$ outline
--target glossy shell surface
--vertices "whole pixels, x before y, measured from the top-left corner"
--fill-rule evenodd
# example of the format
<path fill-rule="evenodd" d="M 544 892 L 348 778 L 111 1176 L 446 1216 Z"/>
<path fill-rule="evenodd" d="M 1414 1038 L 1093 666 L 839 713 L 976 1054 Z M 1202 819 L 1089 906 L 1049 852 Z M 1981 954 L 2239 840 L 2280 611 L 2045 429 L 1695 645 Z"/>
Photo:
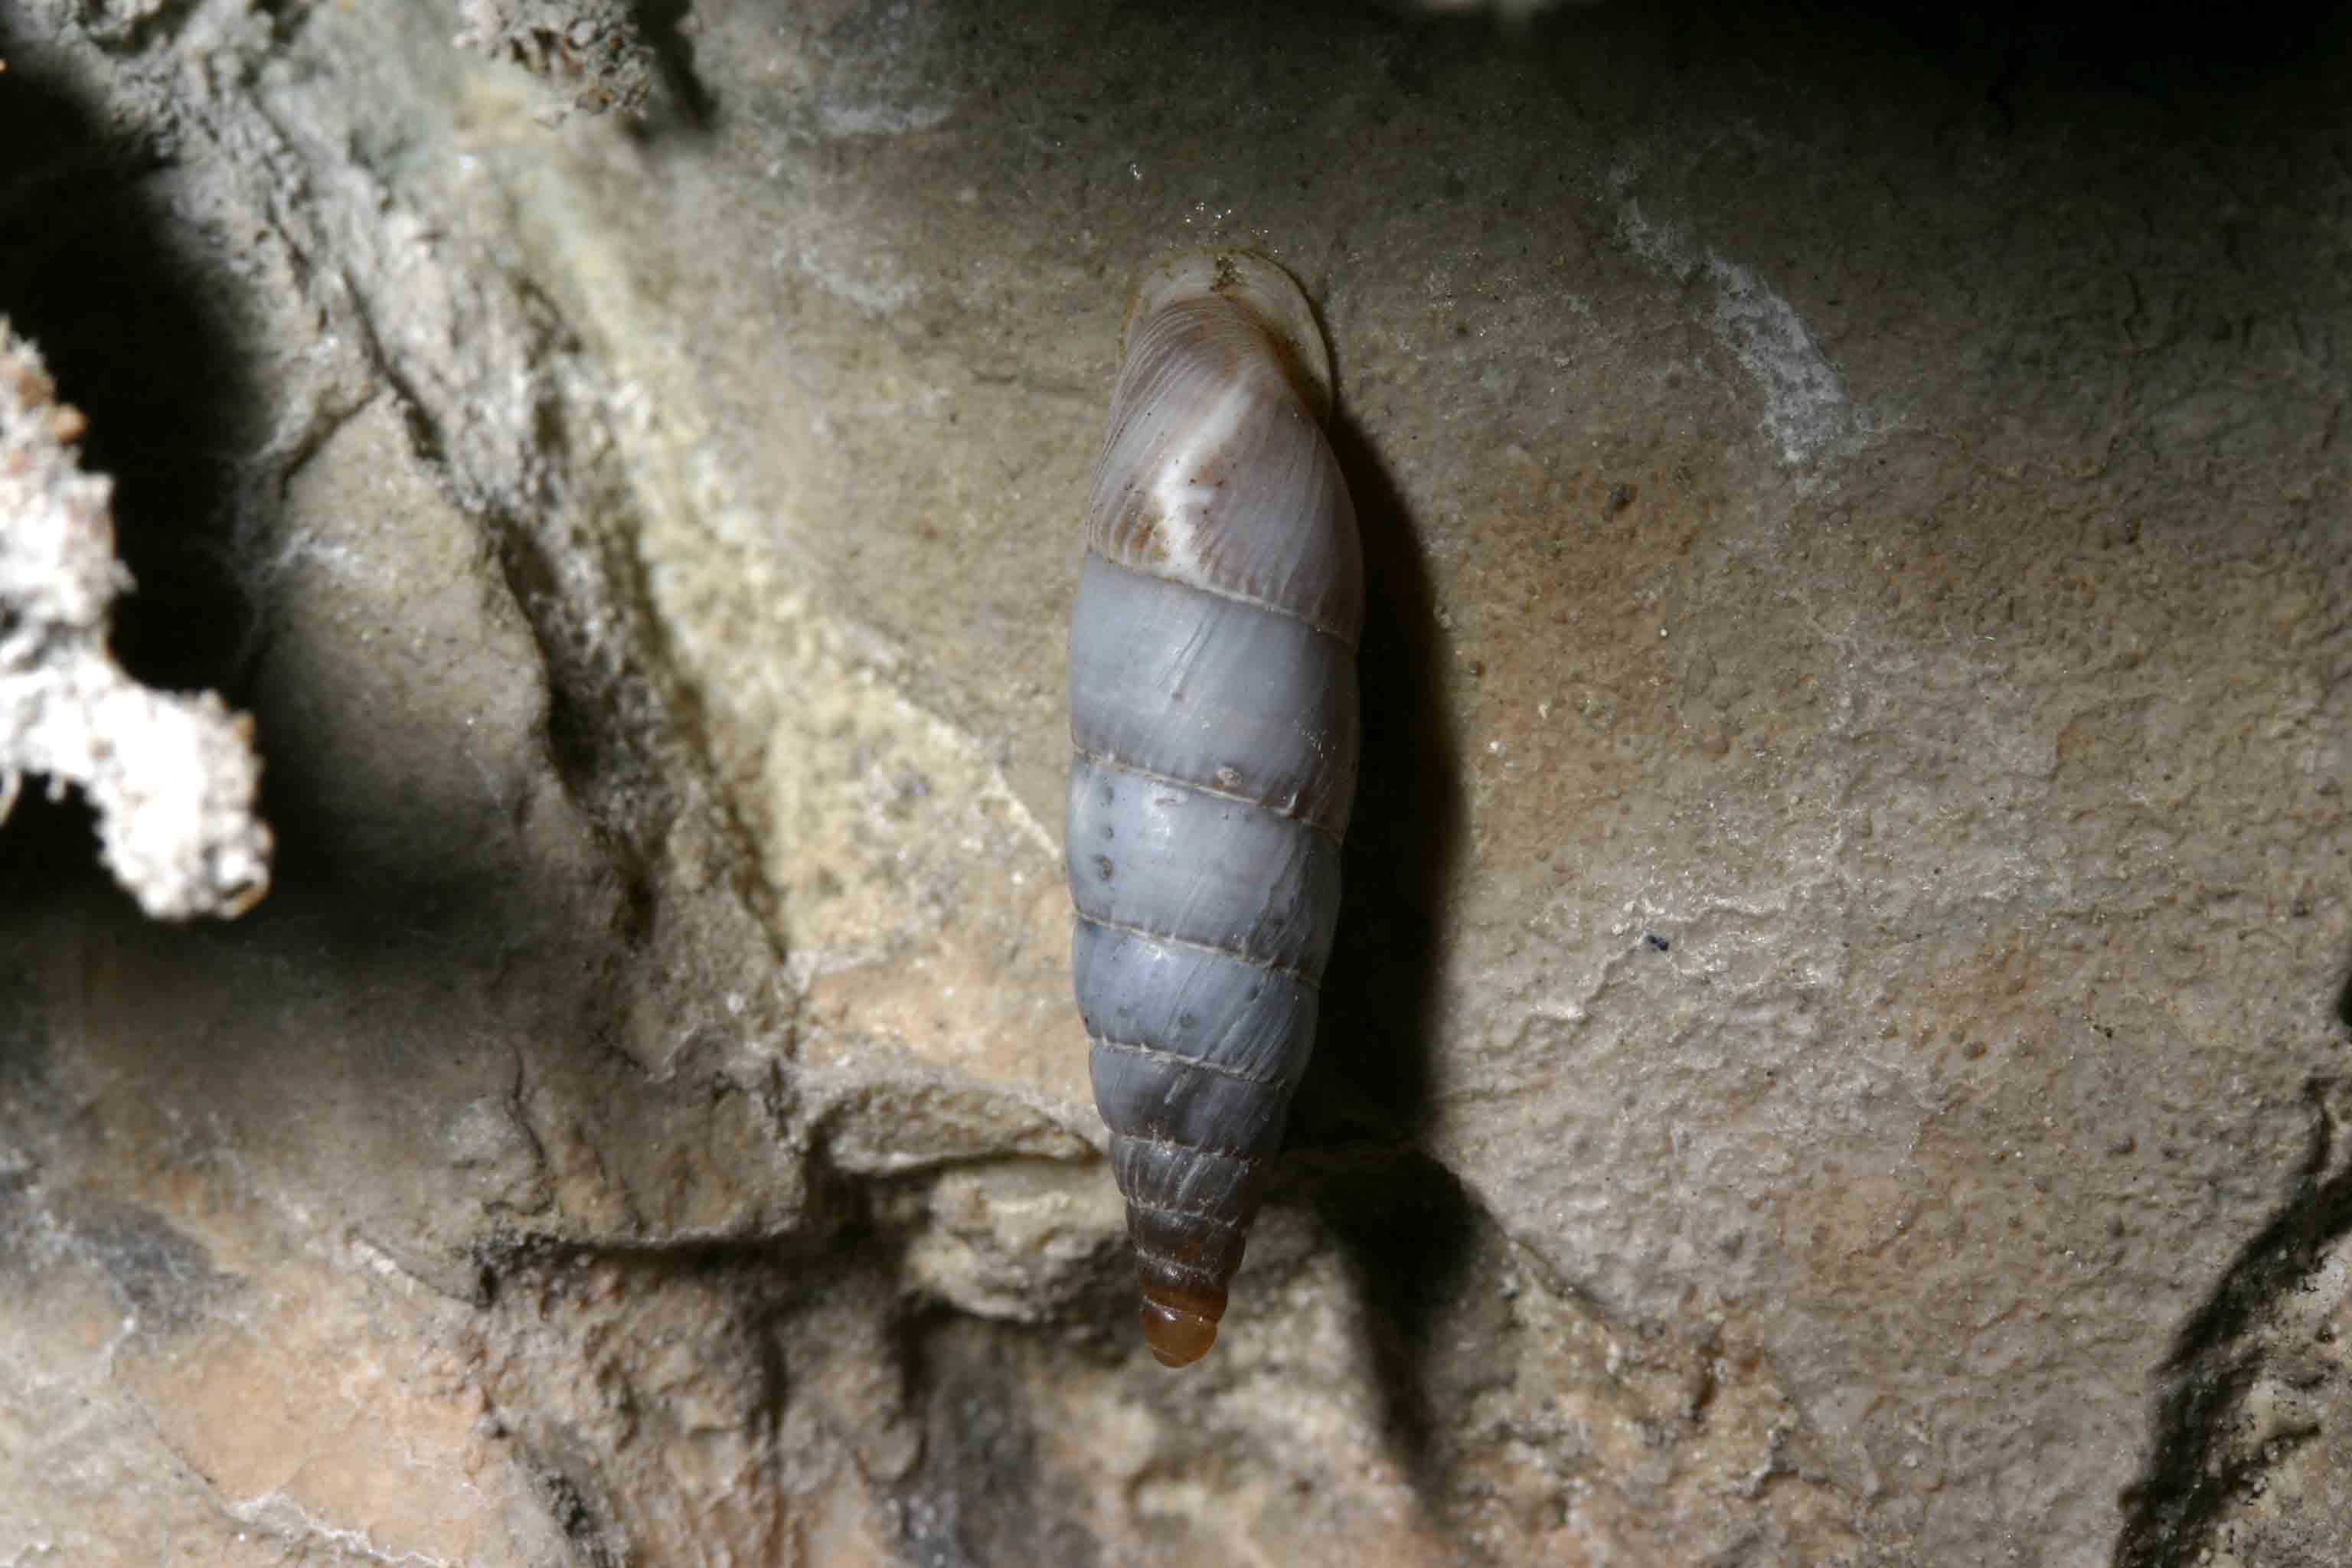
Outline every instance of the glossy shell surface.
<path fill-rule="evenodd" d="M 1244 252 L 1207 252 L 1176 258 L 1144 278 L 1126 323 L 1123 363 L 1087 510 L 1087 549 L 1071 629 L 1070 690 L 1074 752 L 1066 823 L 1077 1003 L 1092 1043 L 1092 1078 L 1139 1265 L 1146 1340 L 1162 1362 L 1181 1366 L 1208 1352 L 1314 1035 L 1318 987 L 1339 912 L 1341 843 L 1353 795 L 1359 741 L 1355 651 L 1362 616 L 1362 570 L 1353 510 L 1322 425 L 1331 406 L 1330 363 L 1307 300 L 1279 267 Z"/>

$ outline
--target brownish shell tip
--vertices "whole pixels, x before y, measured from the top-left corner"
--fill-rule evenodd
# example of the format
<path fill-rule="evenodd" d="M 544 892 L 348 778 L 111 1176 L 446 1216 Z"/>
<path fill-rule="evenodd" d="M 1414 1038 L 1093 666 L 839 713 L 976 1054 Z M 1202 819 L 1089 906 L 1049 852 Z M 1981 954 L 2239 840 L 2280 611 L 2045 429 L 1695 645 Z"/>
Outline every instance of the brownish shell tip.
<path fill-rule="evenodd" d="M 1227 300 L 1258 324 L 1288 379 L 1318 424 L 1328 418 L 1334 392 L 1328 345 L 1299 282 L 1276 262 L 1246 249 L 1218 248 L 1181 252 L 1165 258 L 1139 279 L 1128 312 L 1122 341 L 1129 337 L 1139 321 L 1165 307 L 1213 297 Z"/>
<path fill-rule="evenodd" d="M 1155 1294 L 1148 1294 L 1139 1313 L 1146 1343 L 1160 1364 L 1172 1368 L 1187 1366 L 1204 1357 L 1214 1344 L 1217 1334 L 1216 1312 L 1201 1312 L 1195 1305 Z"/>

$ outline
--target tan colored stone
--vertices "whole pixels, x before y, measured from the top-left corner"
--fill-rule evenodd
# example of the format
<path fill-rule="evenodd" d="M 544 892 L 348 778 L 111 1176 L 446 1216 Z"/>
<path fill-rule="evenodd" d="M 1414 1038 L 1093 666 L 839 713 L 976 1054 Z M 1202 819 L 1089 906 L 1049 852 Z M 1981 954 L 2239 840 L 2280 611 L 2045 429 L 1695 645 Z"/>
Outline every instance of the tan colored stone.
<path fill-rule="evenodd" d="M 669 46 L 716 113 L 657 95 L 644 126 L 535 124 L 531 83 L 450 48 L 446 15 L 211 0 L 11 40 L 10 97 L 155 139 L 153 184 L 37 140 L 30 200 L 188 260 L 226 324 L 142 368 L 234 470 L 171 514 L 229 561 L 284 860 L 260 919 L 213 933 L 151 931 L 29 851 L 0 915 L 1 1433 L 57 1436 L 0 1486 L 0 1552 L 148 1562 L 169 1541 L 227 1563 L 391 1549 L 482 1561 L 2031 1563 L 2290 1563 L 2344 1532 L 2337 1324 L 2352 666 L 2341 374 L 2339 38 L 2289 38 L 2262 70 L 2182 86 L 2131 50 L 2246 40 L 1964 31 L 1612 7 L 1535 20 L 1518 37 L 1357 14 L 698 4 Z M 1339 445 L 1368 531 L 1367 756 L 1321 1053 L 1215 1356 L 1181 1379 L 1145 1365 L 1067 994 L 1058 858 L 1064 622 L 1127 279 L 1167 249 L 1207 242 L 1264 247 L 1308 284 L 1339 362 Z M 82 322 L 60 227 L 0 248 L 0 310 Z M 73 205 L 93 169 L 148 202 Z"/>

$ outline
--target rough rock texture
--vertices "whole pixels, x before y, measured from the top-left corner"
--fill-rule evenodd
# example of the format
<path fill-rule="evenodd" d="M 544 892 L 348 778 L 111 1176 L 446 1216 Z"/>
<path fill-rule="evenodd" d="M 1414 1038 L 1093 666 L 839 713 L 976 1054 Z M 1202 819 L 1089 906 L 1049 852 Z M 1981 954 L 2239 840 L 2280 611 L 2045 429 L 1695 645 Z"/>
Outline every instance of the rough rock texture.
<path fill-rule="evenodd" d="M 149 686 L 218 689 L 257 715 L 281 861 L 271 900 L 232 927 L 153 927 L 89 871 L 86 817 L 28 797 L 0 836 L 0 1562 L 1840 1563 L 2324 1563 L 2348 1531 L 2352 995 L 2352 462 L 2341 432 L 2352 308 L 2352 37 L 2295 12 L 2112 35 L 2053 18 L 1623 6 L 1441 22 L 1373 12 L 725 0 L 632 12 L 661 67 L 645 114 L 539 124 L 540 82 L 453 43 L 455 9 L 219 0 L 84 0 L 0 19 L 0 303 L 84 409 L 131 573 L 115 648 Z M 1255 244 L 1309 284 L 1339 363 L 1339 447 L 1368 530 L 1367 757 L 1319 1057 L 1216 1354 L 1178 1377 L 1144 1354 L 1068 988 L 1058 849 L 1063 626 L 1127 280 L 1170 247 Z"/>
<path fill-rule="evenodd" d="M 572 111 L 643 113 L 651 100 L 656 68 L 656 55 L 641 32 L 629 0 L 456 0 L 461 27 L 454 41 L 496 58 L 509 61 L 571 91 L 539 116 L 543 123 L 559 124 Z"/>

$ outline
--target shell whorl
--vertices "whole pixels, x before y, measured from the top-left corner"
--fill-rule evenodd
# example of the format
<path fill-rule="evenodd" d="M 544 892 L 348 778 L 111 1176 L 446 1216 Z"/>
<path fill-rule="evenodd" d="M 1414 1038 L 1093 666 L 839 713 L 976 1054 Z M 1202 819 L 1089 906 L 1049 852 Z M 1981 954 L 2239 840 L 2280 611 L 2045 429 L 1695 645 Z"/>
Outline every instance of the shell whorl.
<path fill-rule="evenodd" d="M 1178 257 L 1145 277 L 1127 320 L 1124 360 L 1088 506 L 1087 558 L 1072 625 L 1072 767 L 1066 823 L 1077 1000 L 1092 1045 L 1092 1076 L 1142 1276 L 1144 1335 L 1161 1362 L 1181 1366 L 1209 1350 L 1313 1037 L 1318 986 L 1339 911 L 1340 845 L 1352 799 L 1359 742 L 1355 651 L 1362 616 L 1362 571 L 1353 510 L 1321 424 L 1330 406 L 1330 363 L 1309 307 L 1286 273 L 1245 252 Z"/>

